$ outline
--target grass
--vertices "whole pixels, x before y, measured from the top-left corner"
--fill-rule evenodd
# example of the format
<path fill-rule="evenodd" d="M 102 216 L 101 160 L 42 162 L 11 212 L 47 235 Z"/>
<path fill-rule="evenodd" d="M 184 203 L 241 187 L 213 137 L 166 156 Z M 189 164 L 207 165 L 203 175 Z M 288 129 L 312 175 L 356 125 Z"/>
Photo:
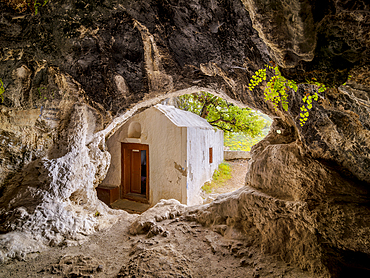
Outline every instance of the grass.
<path fill-rule="evenodd" d="M 218 188 L 224 185 L 226 181 L 230 179 L 231 177 L 231 169 L 230 164 L 224 162 L 220 164 L 218 168 L 214 173 L 211 181 L 206 183 L 202 186 L 202 190 L 207 193 L 212 193 L 213 189 Z"/>

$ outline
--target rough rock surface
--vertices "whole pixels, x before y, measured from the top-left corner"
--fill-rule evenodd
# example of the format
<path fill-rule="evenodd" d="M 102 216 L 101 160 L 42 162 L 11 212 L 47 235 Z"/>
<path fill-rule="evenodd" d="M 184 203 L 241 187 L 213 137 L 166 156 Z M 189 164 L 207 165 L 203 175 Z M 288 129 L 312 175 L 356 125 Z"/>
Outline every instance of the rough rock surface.
<path fill-rule="evenodd" d="M 147 249 L 143 249 L 132 257 L 127 265 L 123 266 L 116 278 L 131 277 L 143 277 L 147 276 L 164 277 L 183 277 L 188 278 L 193 277 L 191 269 L 188 262 L 189 260 L 180 253 L 174 249 L 170 244 L 165 246 L 155 247 Z"/>
<path fill-rule="evenodd" d="M 171 219 L 162 219 L 154 222 L 156 226 L 166 227 L 168 234 L 150 235 L 150 232 L 134 236 L 129 234 L 130 223 L 124 217 L 119 219 L 109 230 L 93 234 L 88 241 L 78 246 L 66 246 L 50 248 L 40 253 L 32 253 L 26 256 L 25 260 L 9 262 L 0 267 L 0 276 L 10 278 L 37 277 L 93 277 L 97 278 L 116 277 L 192 277 L 196 278 L 211 277 L 233 277 L 237 278 L 256 277 L 277 278 L 281 277 L 292 278 L 305 278 L 312 277 L 309 272 L 301 270 L 294 265 L 290 265 L 273 255 L 263 254 L 258 246 L 251 245 L 249 241 L 244 240 L 243 234 L 237 231 L 229 237 L 222 234 L 222 227 L 207 228 L 196 222 L 187 220 L 182 216 Z M 160 208 L 155 208 L 159 214 L 164 215 L 166 210 L 173 210 L 177 204 L 168 201 Z M 151 214 L 151 209 L 145 213 Z M 181 208 L 177 213 L 182 213 Z"/>
<path fill-rule="evenodd" d="M 0 1 L 0 77 L 4 84 L 0 114 L 0 223 L 1 261 L 11 257 L 22 257 L 48 245 L 72 245 L 100 229 L 108 228 L 118 219 L 116 213 L 97 200 L 95 188 L 104 177 L 109 166 L 110 156 L 105 149 L 105 138 L 111 134 L 132 115 L 170 96 L 206 90 L 234 102 L 261 110 L 274 119 L 270 134 L 252 149 L 246 187 L 233 194 L 223 196 L 205 207 L 191 208 L 184 214 L 208 226 L 214 225 L 226 236 L 236 229 L 248 236 L 243 240 L 317 275 L 344 277 L 349 273 L 368 276 L 370 261 L 370 165 L 369 40 L 369 7 L 366 1 L 235 1 L 73 1 L 51 1 L 34 13 L 25 9 L 21 14 L 13 9 L 19 1 Z M 350 73 L 351 78 L 345 85 L 327 90 L 313 106 L 308 122 L 302 127 L 298 124 L 302 97 L 316 88 L 300 84 L 298 91 L 289 93 L 289 110 L 277 109 L 265 102 L 261 90 L 249 91 L 247 85 L 252 73 L 270 61 L 269 50 L 285 75 L 299 81 L 314 77 L 331 84 L 342 84 Z M 163 233 L 153 224 L 152 235 Z M 121 213 L 129 221 L 131 216 Z"/>
<path fill-rule="evenodd" d="M 181 204 L 179 201 L 172 199 L 168 200 L 162 200 L 158 203 L 152 208 L 141 215 L 137 217 L 130 227 L 129 232 L 134 235 L 138 234 L 142 234 L 150 232 L 150 234 L 157 234 L 161 233 L 162 234 L 166 232 L 162 227 L 156 226 L 156 223 L 162 221 L 166 219 L 173 219 L 177 217 L 185 212 L 186 206 Z"/>
<path fill-rule="evenodd" d="M 95 258 L 88 257 L 80 254 L 75 256 L 71 255 L 66 255 L 60 258 L 59 262 L 57 264 L 53 264 L 50 268 L 49 271 L 53 274 L 59 275 L 63 275 L 63 277 L 91 277 L 95 274 L 101 271 L 105 267 L 99 262 Z"/>
<path fill-rule="evenodd" d="M 366 1 L 327 1 L 293 1 L 288 0 L 280 1 L 268 0 L 264 1 L 242 0 L 250 14 L 254 27 L 268 47 L 273 60 L 286 69 L 283 73 L 292 78 L 293 77 L 301 82 L 305 82 L 313 77 L 325 82 L 339 86 L 346 81 L 348 70 L 355 66 L 363 66 L 369 64 L 369 41 L 369 16 L 370 4 Z"/>

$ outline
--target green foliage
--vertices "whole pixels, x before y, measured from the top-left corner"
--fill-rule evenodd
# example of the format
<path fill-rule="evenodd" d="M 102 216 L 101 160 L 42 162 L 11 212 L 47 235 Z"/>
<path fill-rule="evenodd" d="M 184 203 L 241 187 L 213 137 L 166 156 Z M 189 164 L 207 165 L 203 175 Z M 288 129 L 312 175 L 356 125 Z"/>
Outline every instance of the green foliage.
<path fill-rule="evenodd" d="M 320 93 L 324 92 L 328 89 L 327 88 L 324 84 L 318 82 L 316 78 L 312 78 L 312 81 L 310 81 L 306 80 L 306 83 L 309 84 L 317 86 L 319 94 Z"/>
<path fill-rule="evenodd" d="M 44 98 L 42 96 L 42 91 L 47 89 L 44 87 L 38 87 L 37 89 L 39 94 L 39 98 L 42 99 L 43 98 L 44 100 L 48 100 L 47 99 L 46 95 Z"/>
<path fill-rule="evenodd" d="M 313 77 L 312 81 L 306 81 L 307 84 L 315 85 L 318 91 L 306 92 L 305 91 L 305 95 L 302 99 L 303 103 L 304 103 L 300 108 L 300 117 L 299 122 L 300 120 L 300 125 L 303 126 L 307 121 L 309 116 L 309 112 L 312 108 L 312 102 L 313 100 L 318 101 L 318 92 L 320 93 L 324 92 L 328 89 L 327 88 L 324 84 L 320 83 L 314 78 Z"/>
<path fill-rule="evenodd" d="M 264 90 L 264 97 L 265 101 L 271 101 L 276 111 L 280 103 L 284 111 L 288 111 L 288 93 L 291 88 L 295 91 L 299 90 L 296 82 L 292 80 L 289 80 L 282 76 L 280 71 L 278 67 L 272 61 L 272 66 L 266 64 L 266 68 L 256 71 L 252 77 L 250 81 L 248 86 L 249 90 L 252 90 L 262 82 L 267 80 L 266 74 L 267 68 L 275 74 L 267 81 L 266 86 Z M 317 91 L 320 93 L 325 92 L 327 89 L 325 85 L 318 82 L 314 77 L 313 80 L 305 82 L 308 84 L 315 85 L 318 90 L 311 93 L 304 92 L 306 93 L 302 100 L 304 103 L 300 109 L 300 125 L 303 126 L 307 121 L 309 116 L 309 112 L 312 108 L 312 100 L 318 101 L 318 96 Z"/>
<path fill-rule="evenodd" d="M 3 0 L 1 1 L 6 3 L 5 4 L 19 13 L 22 13 L 28 10 L 29 10 L 35 15 L 37 15 L 39 12 L 40 7 L 42 7 L 46 5 L 49 1 L 50 0 Z"/>
<path fill-rule="evenodd" d="M 235 151 L 237 150 L 246 151 L 250 151 L 252 146 L 254 145 L 264 138 L 264 136 L 260 136 L 253 138 L 249 137 L 242 133 L 230 133 L 232 134 L 225 135 L 224 138 L 224 146 L 229 148 L 227 149 Z"/>
<path fill-rule="evenodd" d="M 235 150 L 250 151 L 252 146 L 254 145 L 263 139 L 268 133 L 269 132 L 272 121 L 270 118 L 265 115 L 261 114 L 259 116 L 264 118 L 266 123 L 263 129 L 261 135 L 254 137 L 252 137 L 243 133 L 239 132 L 240 133 L 229 133 L 224 135 L 224 146 L 229 148 L 227 149 L 231 150 Z"/>
<path fill-rule="evenodd" d="M 318 96 L 317 92 L 314 92 L 313 96 L 308 93 L 304 96 L 302 100 L 305 104 L 304 105 L 300 107 L 301 112 L 300 113 L 300 125 L 302 126 L 307 122 L 309 115 L 309 110 L 313 109 L 312 108 L 312 102 L 313 100 L 317 101 L 318 100 Z"/>
<path fill-rule="evenodd" d="M 38 10 L 40 6 L 41 7 L 45 6 L 48 2 L 50 0 L 44 0 L 42 4 L 37 1 L 39 0 L 34 0 L 34 12 L 36 16 L 38 14 Z"/>
<path fill-rule="evenodd" d="M 266 121 L 255 112 L 247 108 L 241 108 L 229 103 L 221 98 L 206 92 L 201 92 L 188 95 L 179 96 L 179 108 L 188 111 L 192 112 L 206 119 L 211 125 L 224 131 L 225 133 L 242 132 L 253 137 L 260 135 L 263 128 L 266 124 Z"/>
<path fill-rule="evenodd" d="M 277 66 L 274 67 L 266 64 L 266 68 L 258 70 L 252 77 L 248 86 L 249 90 L 252 90 L 261 83 L 267 79 L 266 74 L 267 69 L 269 69 L 275 73 L 268 81 L 266 85 L 264 92 L 264 97 L 265 101 L 271 101 L 275 109 L 277 109 L 280 102 L 285 111 L 289 110 L 288 109 L 288 103 L 287 99 L 288 97 L 287 93 L 289 89 L 297 90 L 298 86 L 295 82 L 291 80 L 287 80 L 286 78 L 282 76 Z"/>
<path fill-rule="evenodd" d="M 349 75 L 346 82 L 343 84 L 344 86 L 348 83 L 347 82 L 351 80 L 352 76 L 350 75 Z"/>
<path fill-rule="evenodd" d="M 273 104 L 276 110 L 279 104 L 280 102 L 282 106 L 285 111 L 289 110 L 288 109 L 288 95 L 287 93 L 289 89 L 292 89 L 297 90 L 298 86 L 297 85 L 294 81 L 288 80 L 282 76 L 278 68 L 278 67 L 267 66 L 269 69 L 274 71 L 275 72 L 275 76 L 271 77 L 271 78 L 267 83 L 267 85 L 264 93 L 265 101 L 266 101 L 270 100 Z"/>
<path fill-rule="evenodd" d="M 228 149 L 230 150 L 239 151 L 250 151 L 252 146 L 259 142 L 260 141 L 267 135 L 268 131 L 267 132 L 259 136 L 253 138 L 243 133 L 233 133 L 225 134 L 224 139 L 224 146 L 229 148 Z"/>
<path fill-rule="evenodd" d="M 259 71 L 258 69 L 252 77 L 248 86 L 248 89 L 251 91 L 263 81 L 267 80 L 266 79 L 266 69 L 260 69 Z"/>
<path fill-rule="evenodd" d="M 202 186 L 202 190 L 207 193 L 212 193 L 213 189 L 218 188 L 224 185 L 226 181 L 230 179 L 231 177 L 231 169 L 230 164 L 224 162 L 220 164 L 217 170 L 216 169 L 213 175 L 212 180 L 213 181 L 207 182 Z"/>
<path fill-rule="evenodd" d="M 4 85 L 2 80 L 0 77 L 0 93 L 1 103 L 5 102 L 4 101 L 4 97 L 3 94 L 5 91 Z"/>

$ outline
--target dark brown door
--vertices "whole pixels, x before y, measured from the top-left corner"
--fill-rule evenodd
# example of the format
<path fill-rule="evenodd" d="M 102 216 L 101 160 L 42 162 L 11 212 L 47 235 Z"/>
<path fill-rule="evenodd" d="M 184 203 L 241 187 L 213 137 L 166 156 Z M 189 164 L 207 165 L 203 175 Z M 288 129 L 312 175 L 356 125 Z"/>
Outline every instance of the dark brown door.
<path fill-rule="evenodd" d="M 142 144 L 126 143 L 122 143 L 122 159 L 121 166 L 122 164 L 121 191 L 121 198 L 125 198 L 139 201 L 144 202 L 148 202 L 149 196 L 149 146 Z"/>

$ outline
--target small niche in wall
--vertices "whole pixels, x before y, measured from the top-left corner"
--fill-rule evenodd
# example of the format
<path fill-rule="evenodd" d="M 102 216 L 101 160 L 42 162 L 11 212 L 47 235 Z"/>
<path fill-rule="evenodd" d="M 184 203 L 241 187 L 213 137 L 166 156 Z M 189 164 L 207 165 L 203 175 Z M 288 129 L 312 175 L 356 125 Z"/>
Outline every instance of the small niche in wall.
<path fill-rule="evenodd" d="M 128 138 L 140 138 L 141 136 L 141 124 L 139 122 L 133 121 L 134 122 L 130 123 L 128 130 Z"/>
<path fill-rule="evenodd" d="M 209 148 L 209 162 L 210 164 L 213 163 L 213 148 Z"/>

